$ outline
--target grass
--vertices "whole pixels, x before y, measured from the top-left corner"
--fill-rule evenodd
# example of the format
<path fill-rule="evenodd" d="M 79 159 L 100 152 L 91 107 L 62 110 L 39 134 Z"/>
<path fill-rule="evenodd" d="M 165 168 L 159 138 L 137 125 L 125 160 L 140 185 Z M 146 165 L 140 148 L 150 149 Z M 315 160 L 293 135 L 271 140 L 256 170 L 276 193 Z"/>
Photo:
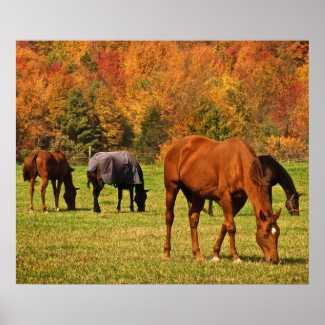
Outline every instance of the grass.
<path fill-rule="evenodd" d="M 86 187 L 86 167 L 76 167 L 73 176 L 74 185 L 79 188 L 76 203 L 77 211 L 67 211 L 66 206 L 61 193 L 59 213 L 54 211 L 54 201 L 51 185 L 47 190 L 46 201 L 49 212 L 45 214 L 41 210 L 40 181 L 36 185 L 34 197 L 34 213 L 29 213 L 29 182 L 23 182 L 21 165 L 16 167 L 16 283 L 45 284 L 200 284 L 309 284 L 309 279 L 308 186 L 308 163 L 283 163 L 285 167 L 294 180 L 297 190 L 306 194 L 300 198 L 300 217 L 291 217 L 284 206 L 285 196 L 282 188 L 278 185 L 273 188 L 273 211 L 283 208 L 278 222 L 281 232 L 278 249 L 281 261 L 280 265 L 271 265 L 266 262 L 263 254 L 255 240 L 256 223 L 251 205 L 249 201 L 236 217 L 237 234 L 236 239 L 237 250 L 243 263 L 235 264 L 229 256 L 229 240 L 226 236 L 221 252 L 221 262 L 211 263 L 213 247 L 223 220 L 222 210 L 214 206 L 214 218 L 202 212 L 198 232 L 201 251 L 206 258 L 202 261 L 196 261 L 192 254 L 187 206 L 185 199 L 182 194 L 177 197 L 175 212 L 176 216 L 172 231 L 172 259 L 168 261 L 163 260 L 163 247 L 166 235 L 165 218 L 165 197 L 162 165 L 144 165 L 145 186 L 149 191 L 145 213 L 129 212 L 129 192 L 124 192 L 121 213 L 117 213 L 117 189 L 106 185 L 99 198 L 102 211 L 99 215 L 92 211 L 93 202 L 91 190 Z"/>

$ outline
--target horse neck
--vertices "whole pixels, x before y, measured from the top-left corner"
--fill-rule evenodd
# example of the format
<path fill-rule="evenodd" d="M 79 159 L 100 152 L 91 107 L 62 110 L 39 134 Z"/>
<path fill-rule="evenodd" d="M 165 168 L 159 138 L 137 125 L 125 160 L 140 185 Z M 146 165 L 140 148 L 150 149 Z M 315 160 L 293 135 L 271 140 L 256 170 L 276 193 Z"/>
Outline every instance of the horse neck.
<path fill-rule="evenodd" d="M 286 195 L 287 199 L 289 199 L 292 195 L 296 193 L 296 189 L 294 183 L 292 179 L 286 170 L 281 166 L 280 167 L 279 184 L 283 189 Z"/>
<path fill-rule="evenodd" d="M 143 193 L 144 191 L 144 182 L 143 173 L 141 168 L 139 164 L 138 168 L 138 172 L 141 183 L 142 184 L 137 184 L 135 185 L 135 189 L 136 193 Z"/>
<path fill-rule="evenodd" d="M 65 188 L 69 189 L 70 188 L 74 188 L 74 186 L 72 180 L 72 176 L 71 172 L 68 172 L 64 180 L 64 182 Z"/>

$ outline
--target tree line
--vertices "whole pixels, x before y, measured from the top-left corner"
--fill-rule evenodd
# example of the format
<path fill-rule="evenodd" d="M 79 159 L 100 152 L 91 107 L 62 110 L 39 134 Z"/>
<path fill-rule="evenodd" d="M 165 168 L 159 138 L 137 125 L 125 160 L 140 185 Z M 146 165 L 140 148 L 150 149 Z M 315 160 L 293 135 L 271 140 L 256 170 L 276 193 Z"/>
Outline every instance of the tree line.
<path fill-rule="evenodd" d="M 95 151 L 107 151 L 128 150 L 138 153 L 146 152 L 146 163 L 161 162 L 170 145 L 183 136 L 197 134 L 220 140 L 235 137 L 241 137 L 252 145 L 258 154 L 269 153 L 279 159 L 292 159 L 296 157 L 308 157 L 309 91 L 309 41 L 16 41 L 16 138 L 17 160 L 22 160 L 30 150 L 45 149 L 62 149 L 68 151 L 75 157 L 87 157 L 89 145 Z"/>

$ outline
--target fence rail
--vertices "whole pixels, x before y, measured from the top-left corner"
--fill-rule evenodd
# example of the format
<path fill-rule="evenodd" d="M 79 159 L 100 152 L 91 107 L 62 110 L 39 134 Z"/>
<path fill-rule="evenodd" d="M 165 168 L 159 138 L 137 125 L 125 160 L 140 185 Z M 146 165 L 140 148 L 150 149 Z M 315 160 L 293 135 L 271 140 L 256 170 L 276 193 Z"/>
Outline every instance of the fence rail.
<path fill-rule="evenodd" d="M 77 155 L 72 153 L 68 151 L 64 151 L 66 155 L 70 165 L 75 166 L 87 166 L 88 164 L 89 158 L 90 157 L 85 154 L 80 154 L 80 153 Z M 155 161 L 155 158 L 156 154 L 151 152 L 144 152 L 140 153 L 130 152 L 133 154 L 140 164 L 145 164 L 149 161 Z M 36 150 L 16 150 L 16 164 L 23 164 L 28 155 L 35 151 Z M 95 152 L 91 154 L 92 157 Z"/>
<path fill-rule="evenodd" d="M 86 154 L 82 155 L 76 155 L 69 152 L 65 151 L 70 165 L 75 166 L 87 166 L 88 164 L 89 158 Z M 146 164 L 150 161 L 155 161 L 155 153 L 151 152 L 144 152 L 140 153 L 130 152 L 133 154 L 140 164 Z M 282 158 L 275 158 L 281 163 L 285 162 L 286 163 L 290 163 L 309 162 L 309 156 L 296 156 L 298 157 Z M 16 164 L 23 164 L 25 159 L 29 154 L 33 152 L 33 150 L 16 150 Z"/>

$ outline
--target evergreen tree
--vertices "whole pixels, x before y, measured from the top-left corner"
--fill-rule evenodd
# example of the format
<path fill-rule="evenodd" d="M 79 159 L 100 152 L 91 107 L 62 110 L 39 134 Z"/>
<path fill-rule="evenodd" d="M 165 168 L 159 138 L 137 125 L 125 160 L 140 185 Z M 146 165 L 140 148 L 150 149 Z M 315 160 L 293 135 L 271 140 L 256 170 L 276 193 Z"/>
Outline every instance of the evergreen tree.
<path fill-rule="evenodd" d="M 84 147 L 84 151 L 87 152 L 89 146 L 96 150 L 98 149 L 98 139 L 100 136 L 100 130 L 99 125 L 92 125 L 89 115 L 89 110 L 87 100 L 83 96 L 82 92 L 80 88 L 76 88 L 71 91 L 67 100 L 67 105 L 66 114 L 61 118 L 60 125 L 60 129 L 63 134 L 68 136 L 70 140 L 71 140 L 76 144 L 82 145 Z"/>
<path fill-rule="evenodd" d="M 226 120 L 222 116 L 219 109 L 215 108 L 213 103 L 209 101 L 203 100 L 200 103 L 200 108 L 197 114 L 195 123 L 188 124 L 189 133 L 199 135 L 205 136 L 213 139 L 222 141 L 229 138 L 233 136 L 229 125 Z"/>
<path fill-rule="evenodd" d="M 153 163 L 160 150 L 159 146 L 163 144 L 167 140 L 168 136 L 168 128 L 169 124 L 167 119 L 162 118 L 161 111 L 159 104 L 155 103 L 147 109 L 147 112 L 141 124 L 141 133 L 138 139 L 135 143 L 135 148 L 138 153 L 144 153 L 146 154 L 144 158 L 145 163 Z"/>

